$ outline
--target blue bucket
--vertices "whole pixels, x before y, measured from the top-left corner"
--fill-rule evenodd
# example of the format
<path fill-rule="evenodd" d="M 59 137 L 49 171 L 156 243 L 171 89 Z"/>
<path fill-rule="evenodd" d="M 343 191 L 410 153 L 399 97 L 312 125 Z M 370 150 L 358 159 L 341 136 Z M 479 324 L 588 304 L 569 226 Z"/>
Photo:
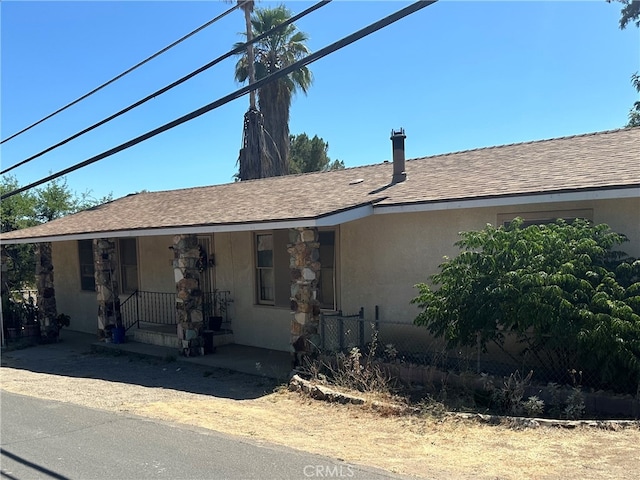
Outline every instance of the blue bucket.
<path fill-rule="evenodd" d="M 112 329 L 112 343 L 116 344 L 120 344 L 125 342 L 125 331 L 124 327 L 116 327 Z"/>

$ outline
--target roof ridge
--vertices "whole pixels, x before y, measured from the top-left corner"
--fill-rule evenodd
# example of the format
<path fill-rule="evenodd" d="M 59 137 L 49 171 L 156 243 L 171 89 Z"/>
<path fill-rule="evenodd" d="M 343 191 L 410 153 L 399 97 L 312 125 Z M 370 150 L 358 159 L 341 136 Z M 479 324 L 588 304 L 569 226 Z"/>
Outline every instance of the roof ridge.
<path fill-rule="evenodd" d="M 174 192 L 187 192 L 202 189 L 219 188 L 239 184 L 246 184 L 258 181 L 278 181 L 279 178 L 285 178 L 300 177 L 328 173 L 369 169 L 391 164 L 391 160 L 384 160 L 380 162 L 363 165 L 353 166 L 338 170 L 319 171 L 296 173 L 285 175 L 216 184 L 204 185 L 183 188 L 149 191 L 144 190 L 126 195 L 122 198 L 144 194 L 158 194 Z M 473 152 L 484 151 L 516 146 L 537 144 L 547 142 L 600 135 L 606 135 L 628 130 L 640 129 L 640 127 L 620 127 L 622 128 L 578 134 L 550 138 L 525 141 L 506 144 L 474 148 L 407 159 L 408 162 L 426 159 L 432 159 L 456 155 Z"/>
<path fill-rule="evenodd" d="M 289 178 L 329 173 L 336 172 L 340 172 L 348 170 L 361 169 L 369 167 L 374 167 L 390 162 L 385 160 L 384 162 L 366 165 L 346 167 L 343 169 L 337 170 L 315 171 L 311 172 L 293 173 L 283 175 L 268 177 L 223 183 L 171 189 L 149 191 L 147 190 L 142 190 L 138 192 L 130 193 L 118 198 L 118 199 L 145 194 L 154 194 L 174 192 L 181 192 L 218 187 L 229 186 L 239 184 L 247 184 L 259 181 L 276 181 L 281 178 Z"/>
<path fill-rule="evenodd" d="M 636 127 L 623 127 L 615 129 L 563 136 L 518 142 L 474 148 L 462 150 L 418 157 L 406 161 L 418 160 L 428 158 L 444 157 L 447 156 L 479 151 L 489 150 L 515 146 L 535 144 L 554 141 L 571 139 L 575 138 L 610 134 L 628 130 L 640 129 L 640 126 Z"/>

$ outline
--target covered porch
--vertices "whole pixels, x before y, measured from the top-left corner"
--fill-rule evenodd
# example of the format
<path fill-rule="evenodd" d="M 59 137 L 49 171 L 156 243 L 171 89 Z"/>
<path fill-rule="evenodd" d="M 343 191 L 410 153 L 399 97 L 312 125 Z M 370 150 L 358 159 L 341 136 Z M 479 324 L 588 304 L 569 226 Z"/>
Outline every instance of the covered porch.
<path fill-rule="evenodd" d="M 178 335 L 178 312 L 176 308 L 176 293 L 155 292 L 136 290 L 123 301 L 120 306 L 123 334 L 115 343 L 123 343 L 125 340 L 148 344 L 173 348 L 186 356 L 191 356 L 191 352 L 186 349 Z M 214 290 L 202 293 L 201 312 L 203 320 L 200 335 L 202 339 L 201 354 L 210 354 L 215 352 L 218 347 L 234 343 L 232 318 L 233 314 L 231 310 L 233 301 L 230 291 Z M 112 334 L 108 343 L 113 343 L 115 338 Z"/>
<path fill-rule="evenodd" d="M 158 235 L 157 231 L 137 231 L 136 235 L 99 237 L 95 232 L 49 239 L 38 244 L 38 295 L 40 322 L 44 325 L 61 312 L 71 316 L 71 329 L 88 333 L 97 332 L 98 341 L 107 344 L 122 344 L 126 339 L 172 349 L 174 353 L 187 357 L 202 356 L 231 343 L 288 353 L 290 362 L 319 344 L 319 316 L 322 308 L 336 306 L 336 227 L 314 227 L 273 225 L 271 229 L 240 228 L 222 232 L 215 230 Z"/>

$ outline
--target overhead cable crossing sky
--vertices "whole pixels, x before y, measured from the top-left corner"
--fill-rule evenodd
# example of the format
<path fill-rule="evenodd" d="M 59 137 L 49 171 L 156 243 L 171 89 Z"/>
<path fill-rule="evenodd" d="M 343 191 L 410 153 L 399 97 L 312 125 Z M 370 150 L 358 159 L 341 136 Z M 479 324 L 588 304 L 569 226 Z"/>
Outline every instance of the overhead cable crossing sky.
<path fill-rule="evenodd" d="M 312 63 L 351 44 L 428 6 L 434 4 L 437 0 L 430 1 L 418 1 L 339 40 L 272 74 L 252 84 L 241 88 L 219 99 L 135 138 L 81 162 L 36 181 L 2 195 L 0 200 L 6 199 L 87 166 L 147 140 L 155 136 L 222 106 L 245 95 L 251 91 L 256 90 L 288 74 Z"/>

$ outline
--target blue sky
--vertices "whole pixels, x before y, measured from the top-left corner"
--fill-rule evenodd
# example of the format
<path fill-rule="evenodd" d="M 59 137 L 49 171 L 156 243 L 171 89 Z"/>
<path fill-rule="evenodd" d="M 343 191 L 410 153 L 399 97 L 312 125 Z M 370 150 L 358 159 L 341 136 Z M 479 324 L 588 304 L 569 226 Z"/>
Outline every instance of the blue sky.
<path fill-rule="evenodd" d="M 585 2 L 440 1 L 309 66 L 315 79 L 308 96 L 298 95 L 291 106 L 290 133 L 316 134 L 329 143 L 329 157 L 343 160 L 348 167 L 378 163 L 391 157 L 390 130 L 405 128 L 407 158 L 619 128 L 626 124 L 628 111 L 638 97 L 630 83 L 630 75 L 640 69 L 640 35 L 637 27 L 618 28 L 620 4 L 596 0 Z M 1 135 L 3 139 L 96 87 L 232 6 L 220 1 L 112 2 L 2 1 L 1 6 Z M 249 103 L 246 96 L 145 142 L 66 176 L 69 186 L 78 192 L 90 189 L 96 198 L 112 192 L 115 198 L 141 190 L 162 190 L 232 182 L 241 141 L 243 115 Z M 151 93 L 228 51 L 238 41 L 244 24 L 241 12 L 235 12 L 86 100 L 1 146 L 3 169 L 30 156 Z M 230 59 L 120 118 L 12 172 L 23 185 L 91 157 L 228 94 L 240 87 L 233 79 L 234 59 Z M 317 50 L 411 3 L 402 1 L 336 1 L 297 22 L 298 28 L 308 33 L 310 50 Z M 283 2 L 296 14 L 311 2 Z M 261 1 L 259 8 L 278 4 Z"/>

